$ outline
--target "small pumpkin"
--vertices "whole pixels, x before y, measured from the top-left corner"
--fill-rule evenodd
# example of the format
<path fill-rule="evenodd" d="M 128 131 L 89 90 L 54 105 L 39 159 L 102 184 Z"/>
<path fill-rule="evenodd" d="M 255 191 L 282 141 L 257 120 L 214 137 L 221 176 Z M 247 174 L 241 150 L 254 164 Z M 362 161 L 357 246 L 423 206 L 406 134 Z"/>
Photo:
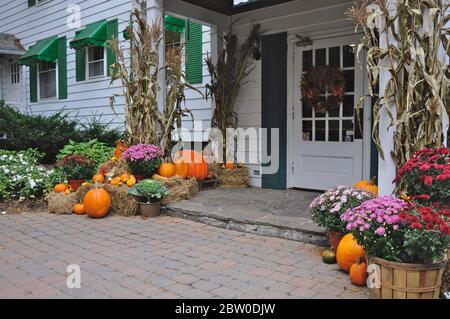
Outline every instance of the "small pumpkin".
<path fill-rule="evenodd" d="M 120 177 L 120 181 L 124 183 L 126 183 L 130 178 L 130 174 L 126 173 L 122 174 Z"/>
<path fill-rule="evenodd" d="M 330 248 L 322 252 L 322 259 L 324 263 L 329 264 L 335 264 L 336 262 L 336 254 L 334 250 Z"/>
<path fill-rule="evenodd" d="M 80 203 L 76 204 L 75 204 L 73 208 L 73 212 L 77 215 L 84 215 L 85 213 L 84 205 Z"/>
<path fill-rule="evenodd" d="M 126 181 L 127 186 L 131 187 L 135 185 L 136 183 L 136 179 L 134 175 L 130 175 L 130 177 L 127 182 Z"/>
<path fill-rule="evenodd" d="M 105 182 L 105 178 L 103 174 L 98 174 L 94 176 L 93 177 L 92 179 L 93 183 L 103 183 Z"/>
<path fill-rule="evenodd" d="M 367 277 L 367 263 L 363 262 L 361 257 L 358 257 L 357 262 L 351 266 L 349 274 L 351 282 L 355 285 L 361 286 L 365 286 L 366 285 Z"/>
<path fill-rule="evenodd" d="M 101 218 L 105 216 L 108 212 L 111 206 L 111 198 L 108 192 L 101 188 L 97 188 L 89 191 L 85 196 L 83 200 L 83 203 L 86 214 L 90 217 L 95 218 Z"/>
<path fill-rule="evenodd" d="M 359 245 L 354 238 L 352 234 L 346 234 L 341 240 L 338 247 L 336 254 L 337 263 L 342 270 L 348 273 L 352 265 L 357 262 L 358 257 L 361 257 L 362 260 L 364 260 L 365 253 L 363 247 Z"/>
<path fill-rule="evenodd" d="M 161 164 L 159 168 L 159 175 L 165 177 L 170 178 L 174 176 L 175 174 L 175 167 L 173 163 L 165 162 Z"/>
<path fill-rule="evenodd" d="M 68 188 L 66 184 L 59 183 L 54 186 L 54 191 L 57 193 L 65 192 Z"/>
<path fill-rule="evenodd" d="M 364 190 L 368 192 L 371 192 L 374 196 L 378 196 L 378 187 L 375 182 L 375 178 L 373 176 L 369 181 L 365 180 L 360 181 L 354 185 L 354 188 L 356 188 Z"/>
<path fill-rule="evenodd" d="M 229 170 L 230 170 L 234 169 L 235 165 L 234 162 L 230 161 L 227 161 L 225 164 L 225 168 Z"/>
<path fill-rule="evenodd" d="M 122 184 L 121 179 L 120 177 L 116 177 L 112 179 L 110 183 L 110 184 L 114 186 L 118 186 Z"/>

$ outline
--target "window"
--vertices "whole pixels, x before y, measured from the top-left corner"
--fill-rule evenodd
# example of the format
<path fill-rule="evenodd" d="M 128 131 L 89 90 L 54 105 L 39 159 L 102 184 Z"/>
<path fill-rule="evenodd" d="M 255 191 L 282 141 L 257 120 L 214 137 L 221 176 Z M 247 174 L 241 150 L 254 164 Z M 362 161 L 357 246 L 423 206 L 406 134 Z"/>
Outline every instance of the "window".
<path fill-rule="evenodd" d="M 88 70 L 87 70 L 89 78 L 93 78 L 103 76 L 105 75 L 105 52 L 104 47 L 96 46 L 90 46 L 87 50 L 87 66 Z"/>
<path fill-rule="evenodd" d="M 57 84 L 56 67 L 56 63 L 52 62 L 43 61 L 39 63 L 38 68 L 39 77 L 38 75 L 39 85 L 39 95 L 40 99 L 44 99 L 55 98 L 57 95 Z"/>
<path fill-rule="evenodd" d="M 20 83 L 20 67 L 17 63 L 13 63 L 10 65 L 11 75 L 11 84 L 16 84 Z"/>

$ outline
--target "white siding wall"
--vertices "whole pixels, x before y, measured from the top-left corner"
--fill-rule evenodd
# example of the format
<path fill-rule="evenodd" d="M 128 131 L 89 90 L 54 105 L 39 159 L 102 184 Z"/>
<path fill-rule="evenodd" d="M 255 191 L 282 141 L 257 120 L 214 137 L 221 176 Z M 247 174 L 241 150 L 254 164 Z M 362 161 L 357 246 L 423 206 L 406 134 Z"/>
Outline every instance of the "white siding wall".
<path fill-rule="evenodd" d="M 352 22 L 348 20 L 344 13 L 348 7 L 352 4 L 352 1 L 334 0 L 323 0 L 319 1 L 301 0 L 291 2 L 238 15 L 234 18 L 237 20 L 235 30 L 239 37 L 244 38 L 247 36 L 253 23 L 261 23 L 261 29 L 267 34 L 271 33 L 288 32 L 288 35 L 299 34 L 313 38 L 324 37 L 331 35 L 337 32 L 345 32 L 349 33 L 353 32 L 354 26 Z M 239 117 L 239 126 L 245 128 L 252 127 L 261 128 L 261 62 L 256 60 L 254 64 L 255 68 L 248 79 L 251 81 L 242 88 L 236 103 L 235 108 Z M 261 171 L 260 164 L 249 165 L 251 174 L 251 184 L 255 186 L 261 186 L 261 177 L 254 174 L 254 171 Z M 245 150 L 238 152 L 238 160 L 244 159 L 248 156 L 256 156 L 258 150 L 254 147 L 246 151 Z M 292 105 L 288 98 L 288 115 Z M 288 52 L 288 58 L 292 60 L 292 52 Z M 292 70 L 288 70 L 288 75 L 292 76 Z"/>
<path fill-rule="evenodd" d="M 22 45 L 27 49 L 39 40 L 55 35 L 67 37 L 68 89 L 68 98 L 64 100 L 57 99 L 35 103 L 30 103 L 28 68 L 26 74 L 26 91 L 27 109 L 34 113 L 49 115 L 64 109 L 69 113 L 71 117 L 76 117 L 83 121 L 94 115 L 101 116 L 102 121 L 111 122 L 114 126 L 123 127 L 123 100 L 117 98 L 115 110 L 118 116 L 114 115 L 109 105 L 109 97 L 114 93 L 120 93 L 121 89 L 117 80 L 111 87 L 109 76 L 99 79 L 77 82 L 75 78 L 75 51 L 68 46 L 73 38 L 76 30 L 71 30 L 66 26 L 66 21 L 69 14 L 66 10 L 68 5 L 78 4 L 81 8 L 81 27 L 103 19 L 108 20 L 118 18 L 119 22 L 119 39 L 123 40 L 121 32 L 128 24 L 132 4 L 130 0 L 75 0 L 71 1 L 59 0 L 53 0 L 28 8 L 27 0 L 0 0 L 0 33 L 11 33 L 21 40 Z M 195 118 L 209 123 L 211 114 L 210 104 L 202 100 L 200 95 L 194 92 L 187 92 L 187 106 L 193 109 Z M 204 52 L 210 51 L 210 44 L 209 27 L 204 27 Z M 122 46 L 127 49 L 128 41 L 122 41 Z M 204 83 L 208 80 L 205 76 Z"/>

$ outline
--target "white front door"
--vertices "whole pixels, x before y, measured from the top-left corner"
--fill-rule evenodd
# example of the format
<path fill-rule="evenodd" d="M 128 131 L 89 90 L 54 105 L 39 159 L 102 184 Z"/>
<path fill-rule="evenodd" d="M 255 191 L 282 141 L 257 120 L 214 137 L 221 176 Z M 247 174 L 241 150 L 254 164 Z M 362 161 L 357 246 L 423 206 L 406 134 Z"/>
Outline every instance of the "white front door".
<path fill-rule="evenodd" d="M 319 40 L 315 40 L 312 45 L 305 47 L 294 46 L 294 102 L 293 145 L 293 187 L 322 190 L 339 185 L 352 185 L 363 178 L 363 134 L 360 129 L 363 125 L 367 125 L 363 119 L 361 126 L 357 122 L 359 118 L 370 118 L 361 113 L 358 117 L 355 107 L 360 97 L 364 95 L 365 81 L 363 68 L 359 65 L 355 56 L 355 46 L 359 37 L 351 35 Z M 343 70 L 345 77 L 345 100 L 338 109 L 332 111 L 318 112 L 313 108 L 303 105 L 301 97 L 300 84 L 302 74 L 310 68 L 317 65 L 337 65 Z"/>

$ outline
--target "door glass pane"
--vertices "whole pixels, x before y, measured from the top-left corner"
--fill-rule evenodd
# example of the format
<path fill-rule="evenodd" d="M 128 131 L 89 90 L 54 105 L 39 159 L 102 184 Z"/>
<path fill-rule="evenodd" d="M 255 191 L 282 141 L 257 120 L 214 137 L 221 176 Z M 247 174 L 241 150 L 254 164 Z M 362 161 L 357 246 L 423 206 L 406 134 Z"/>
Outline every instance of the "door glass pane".
<path fill-rule="evenodd" d="M 355 78 L 354 70 L 344 70 L 343 73 L 344 73 L 345 85 L 345 91 L 348 92 L 354 92 Z"/>
<path fill-rule="evenodd" d="M 354 95 L 346 95 L 344 99 L 343 110 L 343 116 L 346 117 L 353 117 L 354 113 Z"/>
<path fill-rule="evenodd" d="M 355 65 L 355 48 L 352 46 L 344 46 L 343 49 L 343 66 L 344 68 L 349 67 L 354 67 Z"/>
<path fill-rule="evenodd" d="M 315 122 L 315 141 L 325 141 L 325 121 L 323 120 L 319 120 Z"/>
<path fill-rule="evenodd" d="M 329 65 L 331 65 L 339 67 L 341 66 L 340 58 L 340 54 L 341 48 L 339 47 L 331 47 L 333 48 L 329 48 Z"/>
<path fill-rule="evenodd" d="M 335 117 L 335 118 L 340 116 L 340 106 L 336 108 L 332 108 L 332 109 L 328 111 L 328 116 L 331 117 Z"/>
<path fill-rule="evenodd" d="M 326 50 L 325 48 L 323 49 L 319 49 L 315 51 L 315 55 L 316 59 L 315 64 L 316 66 L 325 65 L 326 65 Z"/>
<path fill-rule="evenodd" d="M 343 121 L 342 140 L 345 142 L 351 142 L 353 141 L 354 127 L 353 120 L 345 120 Z"/>
<path fill-rule="evenodd" d="M 326 111 L 323 109 L 319 109 L 315 108 L 315 117 L 318 118 L 325 118 L 326 114 Z M 322 102 L 325 102 L 325 97 L 320 97 L 320 101 Z"/>
<path fill-rule="evenodd" d="M 311 141 L 312 139 L 312 121 L 310 120 L 306 120 L 308 121 L 303 121 L 302 137 L 301 137 L 303 141 Z"/>
<path fill-rule="evenodd" d="M 329 136 L 328 140 L 331 141 L 335 142 L 339 142 L 340 133 L 339 128 L 339 120 L 330 120 L 329 123 Z"/>
<path fill-rule="evenodd" d="M 306 105 L 306 103 L 302 103 L 302 117 L 305 118 L 310 118 L 312 117 L 312 113 L 313 109 L 311 106 Z"/>
<path fill-rule="evenodd" d="M 303 51 L 303 70 L 304 72 L 310 70 L 313 65 L 313 59 L 312 50 L 307 50 L 309 51 Z"/>

